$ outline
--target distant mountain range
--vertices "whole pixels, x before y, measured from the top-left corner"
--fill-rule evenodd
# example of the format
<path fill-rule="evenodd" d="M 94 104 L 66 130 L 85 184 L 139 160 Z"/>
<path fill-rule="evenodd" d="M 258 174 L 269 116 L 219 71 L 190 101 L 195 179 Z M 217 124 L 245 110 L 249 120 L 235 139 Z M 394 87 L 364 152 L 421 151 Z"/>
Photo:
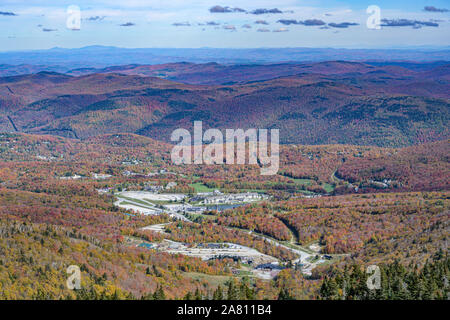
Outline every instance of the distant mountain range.
<path fill-rule="evenodd" d="M 65 70 L 60 67 L 40 65 L 0 65 L 0 77 L 38 73 L 43 71 L 61 73 L 74 76 L 79 76 L 98 73 L 112 73 L 156 77 L 188 84 L 232 84 L 273 79 L 278 77 L 291 76 L 299 74 L 313 74 L 332 75 L 357 73 L 380 72 L 388 73 L 392 71 L 405 74 L 430 70 L 442 67 L 441 71 L 445 74 L 446 70 L 445 66 L 450 64 L 448 61 L 421 62 L 396 61 L 366 61 L 358 63 L 343 61 L 326 61 L 318 63 L 286 63 L 264 64 L 243 64 L 231 65 L 219 64 L 214 62 L 202 64 L 184 62 L 154 65 L 145 65 L 135 64 L 115 66 L 110 66 L 102 68 L 80 68 Z"/>
<path fill-rule="evenodd" d="M 191 128 L 194 120 L 202 120 L 205 127 L 226 128 L 280 128 L 281 143 L 314 144 L 349 144 L 391 146 L 404 146 L 449 138 L 450 96 L 450 65 L 439 62 L 427 63 L 371 63 L 331 61 L 308 64 L 232 65 L 179 63 L 153 66 L 131 65 L 100 69 L 75 69 L 66 74 L 46 72 L 0 78 L 0 131 L 50 134 L 82 139 L 102 134 L 126 132 L 140 134 L 167 142 L 173 130 L 180 127 Z"/>
<path fill-rule="evenodd" d="M 402 49 L 344 49 L 322 48 L 271 48 L 237 49 L 204 48 L 192 49 L 151 48 L 133 49 L 99 46 L 90 46 L 76 49 L 55 48 L 47 50 L 39 50 L 16 52 L 0 52 L 0 64 L 19 65 L 33 65 L 50 66 L 54 71 L 63 72 L 78 68 L 101 68 L 113 65 L 138 64 L 161 64 L 182 62 L 203 63 L 214 62 L 224 64 L 257 64 L 287 62 L 311 62 L 337 60 L 360 61 L 372 60 L 383 61 L 450 61 L 450 47 L 436 48 L 423 48 L 425 47 Z"/>

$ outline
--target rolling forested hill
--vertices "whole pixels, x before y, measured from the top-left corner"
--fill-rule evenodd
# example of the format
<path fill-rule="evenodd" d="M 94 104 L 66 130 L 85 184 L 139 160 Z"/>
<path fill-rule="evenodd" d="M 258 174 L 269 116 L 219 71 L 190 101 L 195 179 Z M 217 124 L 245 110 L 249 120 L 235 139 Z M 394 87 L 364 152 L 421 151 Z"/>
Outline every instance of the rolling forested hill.
<path fill-rule="evenodd" d="M 95 70 L 103 73 L 90 73 L 78 76 L 49 72 L 0 78 L 0 131 L 58 135 L 81 139 L 102 134 L 126 132 L 144 135 L 167 142 L 173 130 L 180 127 L 190 128 L 194 120 L 203 120 L 205 128 L 280 128 L 281 143 L 322 144 L 348 144 L 396 147 L 448 139 L 449 101 L 448 65 L 433 65 L 424 70 L 416 66 L 383 65 L 377 66 L 361 63 L 336 61 L 305 65 L 225 66 L 214 64 L 195 65 L 183 64 L 160 66 L 129 66 Z M 228 76 L 235 80 L 229 83 Z"/>

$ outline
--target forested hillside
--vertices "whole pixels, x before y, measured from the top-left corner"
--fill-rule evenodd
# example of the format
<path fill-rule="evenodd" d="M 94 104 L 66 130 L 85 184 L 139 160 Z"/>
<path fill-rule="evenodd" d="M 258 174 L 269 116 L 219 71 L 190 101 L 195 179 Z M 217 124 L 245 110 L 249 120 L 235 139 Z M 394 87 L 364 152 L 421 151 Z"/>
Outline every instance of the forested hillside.
<path fill-rule="evenodd" d="M 282 143 L 309 144 L 347 144 L 397 147 L 448 139 L 449 104 L 448 65 L 434 65 L 424 69 L 392 65 L 373 65 L 362 63 L 334 61 L 314 64 L 279 64 L 259 66 L 241 65 L 231 67 L 213 64 L 197 65 L 185 64 L 165 66 L 128 66 L 99 70 L 106 73 L 90 73 L 78 76 L 48 72 L 0 78 L 0 130 L 6 132 L 20 132 L 56 135 L 79 139 L 83 139 L 101 134 L 122 133 L 138 133 L 158 140 L 169 141 L 171 132 L 180 127 L 191 128 L 194 120 L 202 120 L 205 128 L 279 128 Z M 225 74 L 234 79 L 241 77 L 239 81 L 226 82 Z"/>

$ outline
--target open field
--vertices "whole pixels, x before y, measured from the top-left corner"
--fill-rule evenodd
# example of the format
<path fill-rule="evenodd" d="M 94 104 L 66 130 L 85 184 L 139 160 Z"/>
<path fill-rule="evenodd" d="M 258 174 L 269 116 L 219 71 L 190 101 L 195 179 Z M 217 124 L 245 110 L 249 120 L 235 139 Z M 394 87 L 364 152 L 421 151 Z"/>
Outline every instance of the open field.
<path fill-rule="evenodd" d="M 215 190 L 201 183 L 192 183 L 194 184 L 189 184 L 190 187 L 193 187 L 196 193 L 209 192 L 211 192 Z"/>

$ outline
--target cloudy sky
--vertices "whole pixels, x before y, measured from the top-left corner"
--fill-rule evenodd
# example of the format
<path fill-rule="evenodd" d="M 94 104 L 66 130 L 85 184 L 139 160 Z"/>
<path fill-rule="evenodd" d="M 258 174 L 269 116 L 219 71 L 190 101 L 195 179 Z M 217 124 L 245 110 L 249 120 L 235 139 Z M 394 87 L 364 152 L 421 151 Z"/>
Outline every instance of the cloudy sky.
<path fill-rule="evenodd" d="M 221 47 L 231 48 L 254 47 L 308 47 L 375 48 L 421 46 L 450 46 L 450 0 L 369 0 L 251 0 L 128 0 L 124 1 L 102 0 L 93 1 L 59 0 L 0 0 L 0 51 L 39 49 L 58 47 L 72 48 L 93 45 L 105 45 L 135 48 L 153 47 L 176 48 Z M 370 5 L 377 5 L 381 10 L 380 29 L 367 28 L 367 20 L 373 15 L 365 12 Z M 72 22 L 70 30 L 67 26 L 67 20 L 73 21 L 68 13 L 69 6 L 79 7 L 81 11 L 81 22 L 79 30 Z"/>

